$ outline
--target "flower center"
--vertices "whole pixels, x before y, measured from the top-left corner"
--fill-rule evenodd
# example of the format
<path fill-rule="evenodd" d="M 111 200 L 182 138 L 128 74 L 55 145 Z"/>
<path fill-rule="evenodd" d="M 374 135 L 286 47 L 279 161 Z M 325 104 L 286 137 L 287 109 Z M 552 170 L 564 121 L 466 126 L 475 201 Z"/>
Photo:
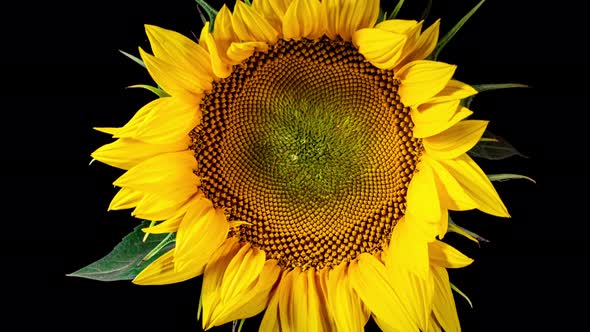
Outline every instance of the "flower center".
<path fill-rule="evenodd" d="M 241 64 L 236 65 L 228 78 L 214 82 L 212 91 L 205 96 L 201 104 L 203 118 L 199 126 L 192 131 L 193 147 L 199 167 L 196 173 L 202 179 L 201 190 L 216 206 L 225 208 L 231 219 L 248 222 L 230 233 L 265 251 L 269 259 L 274 258 L 284 267 L 320 268 L 334 266 L 345 260 L 354 259 L 359 253 L 379 251 L 388 240 L 393 228 L 405 210 L 405 193 L 422 150 L 421 140 L 413 138 L 409 109 L 402 105 L 397 90 L 399 84 L 392 71 L 380 70 L 373 66 L 348 42 L 324 38 L 317 40 L 279 41 L 264 52 L 257 52 Z"/>

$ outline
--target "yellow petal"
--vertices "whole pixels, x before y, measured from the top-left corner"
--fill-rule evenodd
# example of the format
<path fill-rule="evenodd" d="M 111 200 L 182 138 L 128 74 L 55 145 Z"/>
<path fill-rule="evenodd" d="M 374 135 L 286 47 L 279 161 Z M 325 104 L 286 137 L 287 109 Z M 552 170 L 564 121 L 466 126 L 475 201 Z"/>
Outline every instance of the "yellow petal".
<path fill-rule="evenodd" d="M 471 96 L 477 94 L 477 91 L 472 87 L 466 84 L 456 80 L 450 80 L 442 91 L 441 91 L 428 102 L 435 103 L 443 102 L 451 100 L 461 100 Z"/>
<path fill-rule="evenodd" d="M 423 155 L 422 160 L 430 165 L 434 172 L 436 177 L 442 188 L 439 192 L 442 206 L 450 210 L 461 211 L 475 209 L 477 205 L 470 195 L 466 192 L 461 184 L 455 178 L 441 163 L 427 155 Z"/>
<path fill-rule="evenodd" d="M 431 264 L 442 267 L 449 268 L 459 268 L 464 267 L 472 263 L 474 260 L 464 255 L 456 249 L 449 245 L 441 241 L 436 240 L 428 244 L 428 250 L 430 257 Z"/>
<path fill-rule="evenodd" d="M 351 40 L 354 32 L 364 28 L 372 28 L 376 22 L 379 12 L 379 0 L 356 1 L 346 0 L 324 0 L 322 5 L 325 7 L 327 21 L 326 26 L 327 35 L 333 40 L 337 34 L 345 41 Z"/>
<path fill-rule="evenodd" d="M 397 74 L 401 82 L 398 92 L 401 98 L 402 103 L 406 106 L 415 106 L 427 101 L 441 91 L 447 84 L 455 72 L 456 66 L 440 62 L 425 60 L 421 60 L 411 62 L 402 67 Z"/>
<path fill-rule="evenodd" d="M 508 217 L 510 216 L 506 208 L 489 179 L 479 167 L 466 153 L 455 159 L 449 160 L 440 160 L 441 163 L 461 185 L 465 191 L 477 204 L 478 209 L 489 214 L 501 217 Z"/>
<path fill-rule="evenodd" d="M 153 234 L 160 234 L 164 233 L 177 232 L 180 224 L 185 215 L 186 211 L 190 209 L 199 209 L 204 210 L 208 208 L 211 204 L 209 200 L 204 197 L 202 193 L 198 193 L 190 198 L 186 203 L 182 205 L 174 211 L 172 215 L 164 221 L 154 226 L 141 229 L 143 232 Z"/>
<path fill-rule="evenodd" d="M 177 32 L 150 25 L 145 25 L 145 30 L 151 45 L 152 50 L 155 56 L 169 63 L 173 63 L 184 70 L 193 73 L 204 80 L 212 82 L 212 73 L 209 55 L 205 49 L 200 45 L 181 34 Z"/>
<path fill-rule="evenodd" d="M 284 282 L 281 279 L 278 284 L 277 289 L 272 292 L 271 296 L 259 327 L 259 332 L 274 332 L 280 330 L 280 323 L 279 325 L 280 316 L 278 307 L 279 299 L 279 293 L 278 289 L 282 289 L 281 284 Z M 281 274 L 285 276 L 285 273 Z"/>
<path fill-rule="evenodd" d="M 171 96 L 185 99 L 189 103 L 198 104 L 203 93 L 211 89 L 211 81 L 203 77 L 200 77 L 194 73 L 187 72 L 175 65 L 155 57 L 147 53 L 140 48 L 139 51 L 149 73 L 156 83 Z"/>
<path fill-rule="evenodd" d="M 426 280 L 429 272 L 428 241 L 422 234 L 420 228 L 417 227 L 416 223 L 412 223 L 405 219 L 401 219 L 395 226 L 392 233 L 386 257 L 384 261 L 388 271 L 401 270 L 410 272 L 422 280 Z"/>
<path fill-rule="evenodd" d="M 250 286 L 237 296 L 230 299 L 224 299 L 216 306 L 213 315 L 213 320 L 210 326 L 219 326 L 234 320 L 249 318 L 256 315 L 264 310 L 267 306 L 273 288 L 281 272 L 281 267 L 278 266 L 276 260 L 269 260 L 264 263 L 263 268 L 255 283 Z"/>
<path fill-rule="evenodd" d="M 145 105 L 137 111 L 134 115 L 124 126 L 120 128 L 115 132 L 113 132 L 113 136 L 119 138 L 123 137 L 128 138 L 135 138 L 138 129 L 141 128 L 144 121 L 148 115 L 152 113 L 156 109 L 160 107 L 164 103 L 171 98 L 159 98 L 152 101 Z"/>
<path fill-rule="evenodd" d="M 120 129 L 121 128 L 115 127 L 94 127 L 93 129 L 98 131 L 101 132 L 112 135 L 114 136 Z"/>
<path fill-rule="evenodd" d="M 398 296 L 406 311 L 409 312 L 412 318 L 422 331 L 428 331 L 429 318 L 432 308 L 432 299 L 434 291 L 433 276 L 429 273 L 423 278 L 400 266 L 399 268 L 387 268 L 390 283 Z M 393 252 L 388 253 L 392 254 Z"/>
<path fill-rule="evenodd" d="M 422 23 L 415 20 L 409 20 L 393 19 L 391 20 L 385 20 L 377 24 L 375 27 L 376 28 L 387 31 L 406 35 L 410 37 L 417 40 L 421 29 Z"/>
<path fill-rule="evenodd" d="M 155 221 L 165 220 L 171 218 L 176 212 L 179 209 L 185 204 L 187 200 L 192 194 L 192 192 L 187 192 L 186 190 L 181 193 L 175 191 L 174 196 L 170 197 L 152 193 L 144 193 L 143 197 L 131 214 L 137 218 Z"/>
<path fill-rule="evenodd" d="M 403 48 L 407 39 L 405 35 L 377 29 L 366 28 L 356 31 L 353 36 L 353 42 L 361 54 L 375 66 L 381 69 L 390 69 L 397 65 L 402 53 Z"/>
<path fill-rule="evenodd" d="M 196 160 L 192 151 L 186 151 L 166 153 L 155 156 L 142 162 L 130 169 L 115 181 L 114 185 L 121 187 L 127 187 L 147 193 L 152 193 L 174 197 L 183 196 L 189 193 L 195 194 L 199 182 L 197 177 L 193 172 L 197 166 Z"/>
<path fill-rule="evenodd" d="M 282 36 L 282 19 L 288 7 L 292 0 L 257 0 L 252 3 L 252 8 L 266 18 L 266 19 L 278 33 Z"/>
<path fill-rule="evenodd" d="M 253 284 L 260 274 L 264 265 L 266 258 L 265 252 L 257 248 L 252 247 L 248 244 L 245 244 L 231 260 L 225 269 L 224 276 L 220 289 L 222 302 L 237 296 Z"/>
<path fill-rule="evenodd" d="M 450 286 L 448 275 L 446 269 L 442 267 L 433 266 L 431 270 L 434 278 L 435 290 L 433 301 L 433 312 L 437 320 L 446 332 L 458 332 L 461 330 L 453 296 Z"/>
<path fill-rule="evenodd" d="M 473 114 L 473 112 L 463 106 L 459 106 L 459 101 L 448 101 L 444 102 L 431 104 L 430 103 L 424 104 L 426 111 L 422 112 L 412 109 L 411 112 L 411 116 L 415 124 L 413 131 L 413 136 L 417 138 L 423 138 L 436 135 L 442 132 L 458 123 L 462 120 Z"/>
<path fill-rule="evenodd" d="M 442 210 L 444 210 L 441 204 L 436 181 L 433 171 L 427 163 L 420 163 L 418 171 L 414 174 L 407 191 L 407 203 L 405 221 L 409 223 L 416 223 L 412 227 L 419 227 L 426 239 L 433 239 L 438 233 L 443 215 Z"/>
<path fill-rule="evenodd" d="M 113 198 L 107 210 L 119 210 L 132 208 L 136 206 L 140 202 L 144 195 L 142 192 L 134 190 L 127 188 L 121 188 L 117 194 Z"/>
<path fill-rule="evenodd" d="M 355 291 L 371 312 L 375 315 L 377 322 L 381 328 L 385 330 L 406 331 L 418 331 L 419 328 L 410 314 L 405 308 L 400 298 L 390 283 L 386 269 L 377 259 L 370 254 L 366 253 L 362 253 L 350 264 L 349 271 L 350 284 Z"/>
<path fill-rule="evenodd" d="M 327 283 L 328 297 L 328 304 L 334 319 L 337 331 L 348 331 L 352 332 L 364 330 L 364 326 L 369 319 L 370 313 L 361 300 L 351 287 L 348 276 L 348 263 L 344 262 L 339 265 L 330 271 Z"/>
<path fill-rule="evenodd" d="M 474 120 L 465 120 L 467 121 L 462 121 L 439 134 L 429 137 L 423 139 L 423 143 L 427 154 L 432 157 L 438 159 L 452 159 L 467 152 L 477 144 L 482 136 L 488 124 L 488 121 Z"/>
<path fill-rule="evenodd" d="M 230 43 L 239 41 L 239 39 L 235 33 L 233 27 L 232 18 L 232 14 L 228 7 L 224 4 L 218 13 L 215 19 L 213 35 L 216 41 L 224 41 Z"/>
<path fill-rule="evenodd" d="M 144 161 L 159 155 L 186 150 L 190 143 L 189 137 L 186 137 L 176 142 L 167 144 L 150 144 L 135 139 L 127 138 L 121 138 L 112 143 L 104 145 L 91 154 L 93 158 L 106 164 L 126 170 L 133 168 Z"/>
<path fill-rule="evenodd" d="M 427 58 L 434 50 L 437 44 L 439 35 L 440 23 L 440 19 L 438 19 L 420 35 L 410 54 L 407 56 L 406 61 L 412 61 L 421 60 Z"/>
<path fill-rule="evenodd" d="M 197 271 L 200 275 L 203 271 L 205 266 L 209 261 L 212 255 L 223 242 L 226 238 L 229 230 L 229 225 L 222 209 L 216 209 L 210 208 L 204 211 L 195 207 L 188 210 L 185 215 L 179 227 L 176 238 L 175 256 L 176 256 L 176 268 L 179 272 L 186 268 Z"/>
<path fill-rule="evenodd" d="M 250 57 L 255 51 L 265 51 L 268 49 L 268 45 L 264 42 L 232 42 L 227 51 L 227 56 L 232 62 L 239 63 Z"/>
<path fill-rule="evenodd" d="M 175 271 L 175 264 L 174 249 L 172 249 L 159 257 L 138 274 L 132 282 L 141 285 L 161 285 L 181 282 L 192 278 L 198 275 L 197 271 L 187 269 L 180 271 Z"/>
<path fill-rule="evenodd" d="M 195 128 L 200 121 L 202 115 L 198 105 L 194 104 L 190 104 L 181 99 L 168 97 L 166 98 L 159 98 L 163 101 L 146 116 L 134 134 L 134 138 L 153 144 L 169 144 L 181 140 L 188 135 L 193 128 Z"/>
<path fill-rule="evenodd" d="M 231 73 L 232 67 L 231 60 L 229 60 L 225 54 L 226 50 L 225 45 L 229 46 L 229 44 L 216 41 L 211 33 L 208 32 L 208 21 L 204 27 L 202 31 L 202 41 L 206 44 L 208 49 L 211 56 L 211 60 L 212 68 L 214 75 L 220 78 L 224 78 L 228 77 Z"/>
<path fill-rule="evenodd" d="M 302 38 L 308 38 L 312 39 L 319 38 L 325 31 L 325 13 L 322 6 L 318 0 L 293 0 L 287 9 L 284 16 L 282 30 L 284 39 L 291 39 L 298 40 Z"/>
<path fill-rule="evenodd" d="M 241 41 L 256 41 L 261 42 L 274 43 L 278 40 L 279 32 L 268 22 L 264 16 L 260 14 L 253 8 L 238 0 L 235 5 L 234 12 L 232 18 L 232 25 L 235 33 Z"/>
<path fill-rule="evenodd" d="M 240 249 L 242 245 L 237 237 L 231 237 L 224 240 L 222 244 L 212 253 L 205 268 L 201 292 L 201 298 L 203 311 L 202 322 L 204 329 L 210 326 L 212 322 L 212 313 L 220 302 L 220 294 L 219 290 L 221 285 L 225 269 L 231 260 Z"/>

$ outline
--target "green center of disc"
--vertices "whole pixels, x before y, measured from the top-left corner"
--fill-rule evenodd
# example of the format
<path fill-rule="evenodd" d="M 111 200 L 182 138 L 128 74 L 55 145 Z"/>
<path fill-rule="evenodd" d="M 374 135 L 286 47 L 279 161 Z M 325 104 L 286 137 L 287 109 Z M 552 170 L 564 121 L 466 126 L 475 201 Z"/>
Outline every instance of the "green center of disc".
<path fill-rule="evenodd" d="M 360 164 L 357 162 L 360 150 L 364 144 L 358 122 L 354 121 L 350 114 L 344 114 L 333 106 L 321 101 L 326 99 L 310 99 L 302 98 L 290 103 L 274 111 L 268 122 L 261 140 L 261 151 L 272 171 L 279 181 L 283 182 L 287 191 L 299 197 L 303 196 L 312 199 L 323 199 L 328 198 L 345 186 L 360 171 Z"/>

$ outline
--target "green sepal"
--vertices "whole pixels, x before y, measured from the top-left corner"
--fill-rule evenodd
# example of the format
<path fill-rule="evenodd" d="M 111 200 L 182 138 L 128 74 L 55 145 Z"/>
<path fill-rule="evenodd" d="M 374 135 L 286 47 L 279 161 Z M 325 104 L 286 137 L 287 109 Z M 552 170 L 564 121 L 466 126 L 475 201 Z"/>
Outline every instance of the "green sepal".
<path fill-rule="evenodd" d="M 529 86 L 524 84 L 514 83 L 490 83 L 492 84 L 487 84 L 471 85 L 475 90 L 479 92 L 483 92 L 503 89 L 520 88 L 529 88 Z M 477 95 L 474 95 L 469 97 L 462 100 L 461 104 L 466 107 L 469 108 L 473 100 Z"/>
<path fill-rule="evenodd" d="M 468 302 L 469 306 L 473 309 L 473 305 L 471 301 L 465 293 L 464 293 L 452 283 L 450 283 L 451 287 L 451 289 L 458 293 L 460 295 Z"/>
<path fill-rule="evenodd" d="M 141 59 L 126 52 L 121 50 L 118 51 L 136 63 L 145 68 L 146 68 L 146 66 L 144 62 Z"/>
<path fill-rule="evenodd" d="M 216 10 L 204 0 L 195 0 L 200 7 L 205 11 L 209 19 L 210 24 L 209 28 L 209 32 L 213 32 L 214 20 L 218 13 L 218 11 Z"/>
<path fill-rule="evenodd" d="M 537 182 L 533 179 L 529 177 L 523 175 L 515 174 L 505 173 L 503 174 L 489 174 L 487 175 L 489 180 L 492 181 L 496 181 L 501 182 L 516 179 L 524 179 L 529 181 L 533 183 Z"/>
<path fill-rule="evenodd" d="M 232 332 L 241 332 L 243 326 L 246 319 L 242 319 L 240 320 L 236 320 L 232 321 Z"/>
<path fill-rule="evenodd" d="M 480 140 L 468 153 L 471 156 L 491 160 L 500 160 L 515 156 L 520 156 L 524 158 L 529 158 L 521 153 L 508 142 L 500 136 L 497 136 L 486 130 L 483 136 L 484 139 Z"/>
<path fill-rule="evenodd" d="M 451 40 L 460 29 L 483 4 L 486 0 L 481 0 L 478 4 L 461 19 L 438 43 L 433 54 L 433 60 L 437 60 L 439 54 L 442 50 Z"/>
<path fill-rule="evenodd" d="M 488 243 L 489 241 L 481 236 L 458 225 L 449 217 L 448 222 L 448 231 L 451 232 L 457 233 L 478 244 L 478 246 L 480 245 L 480 241 Z"/>
<path fill-rule="evenodd" d="M 388 19 L 394 19 L 396 18 L 404 3 L 404 0 L 399 0 Z"/>
<path fill-rule="evenodd" d="M 427 4 L 425 8 L 422 13 L 421 18 L 421 20 L 426 20 L 428 17 L 430 13 L 432 6 L 432 0 L 428 0 Z"/>
<path fill-rule="evenodd" d="M 252 5 L 250 0 L 244 0 L 245 3 L 249 6 L 251 6 Z"/>
<path fill-rule="evenodd" d="M 382 8 L 379 8 L 379 12 L 378 17 L 376 23 L 376 24 L 380 23 L 385 20 L 387 19 L 387 13 L 385 10 L 384 12 Z"/>
<path fill-rule="evenodd" d="M 150 91 L 155 94 L 159 97 L 161 98 L 164 97 L 169 97 L 170 95 L 166 93 L 163 89 L 156 87 L 148 85 L 143 84 L 140 84 L 136 85 L 129 86 L 126 88 L 142 88 Z"/>
<path fill-rule="evenodd" d="M 102 281 L 132 280 L 148 265 L 173 246 L 170 240 L 170 235 L 162 234 L 154 234 L 148 238 L 146 242 L 142 242 L 144 234 L 141 229 L 146 227 L 150 224 L 144 221 L 129 234 L 123 238 L 121 242 L 107 255 L 83 268 L 67 275 L 68 276 L 78 277 Z M 158 252 L 153 252 L 155 248 L 159 248 Z M 149 259 L 143 260 L 149 255 Z M 162 246 L 164 240 L 166 244 Z"/>

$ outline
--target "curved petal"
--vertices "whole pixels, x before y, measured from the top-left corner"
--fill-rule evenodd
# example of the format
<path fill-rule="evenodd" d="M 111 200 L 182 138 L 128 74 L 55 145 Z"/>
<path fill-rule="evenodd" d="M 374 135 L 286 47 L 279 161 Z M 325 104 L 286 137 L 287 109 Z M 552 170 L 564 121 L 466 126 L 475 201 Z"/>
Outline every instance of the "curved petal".
<path fill-rule="evenodd" d="M 169 144 L 181 140 L 189 134 L 191 130 L 197 126 L 201 119 L 202 114 L 197 104 L 191 104 L 177 98 L 165 97 L 167 98 L 160 98 L 161 102 L 158 107 L 153 109 L 150 113 L 146 115 L 141 124 L 134 133 L 134 138 L 153 144 Z"/>
<path fill-rule="evenodd" d="M 227 57 L 232 61 L 238 63 L 242 62 L 249 57 L 256 51 L 265 51 L 268 49 L 268 45 L 264 42 L 232 42 L 227 51 Z"/>
<path fill-rule="evenodd" d="M 175 263 L 174 248 L 173 248 L 155 260 L 137 275 L 132 282 L 139 285 L 159 285 L 170 284 L 184 281 L 196 277 L 198 274 L 191 270 L 187 269 L 180 271 L 175 271 Z"/>
<path fill-rule="evenodd" d="M 428 276 L 429 270 L 428 243 L 429 239 L 425 239 L 419 228 L 415 225 L 405 219 L 401 219 L 394 227 L 384 261 L 385 265 L 390 274 L 396 270 L 402 270 L 412 273 L 422 280 L 426 280 Z"/>
<path fill-rule="evenodd" d="M 210 206 L 210 201 L 204 197 L 202 193 L 198 193 L 190 198 L 186 203 L 182 205 L 174 211 L 173 215 L 168 218 L 162 222 L 154 226 L 141 229 L 143 232 L 153 234 L 160 234 L 164 233 L 177 232 L 178 228 L 186 213 L 190 209 L 200 209 L 204 210 Z"/>
<path fill-rule="evenodd" d="M 132 212 L 132 216 L 142 219 L 156 221 L 165 220 L 171 218 L 176 212 L 179 209 L 185 204 L 187 200 L 192 194 L 192 192 L 181 191 L 183 192 L 176 192 L 170 197 L 152 193 L 145 193 L 142 199 L 138 203 L 136 207 Z"/>
<path fill-rule="evenodd" d="M 325 13 L 322 6 L 318 0 L 293 0 L 287 9 L 282 24 L 283 38 L 298 40 L 302 38 L 311 38 L 309 39 L 319 38 L 325 31 Z"/>
<path fill-rule="evenodd" d="M 279 292 L 280 286 L 283 282 L 282 277 L 287 273 L 283 273 L 279 278 L 280 280 L 278 283 L 278 288 L 273 291 L 259 327 L 259 332 L 274 332 L 280 330 L 280 326 L 279 322 L 280 316 L 278 307 L 279 299 Z"/>
<path fill-rule="evenodd" d="M 488 121 L 474 120 L 465 120 L 467 121 L 462 121 L 441 133 L 423 139 L 423 143 L 426 153 L 430 156 L 437 159 L 453 159 L 467 152 L 477 144 L 482 136 L 489 122 Z"/>
<path fill-rule="evenodd" d="M 421 33 L 413 48 L 412 52 L 404 59 L 409 62 L 412 61 L 421 60 L 427 58 L 434 50 L 437 44 L 439 35 L 440 25 L 440 18 L 429 27 Z"/>
<path fill-rule="evenodd" d="M 113 184 L 120 187 L 127 187 L 131 189 L 142 191 L 146 194 L 144 201 L 149 193 L 154 195 L 149 197 L 150 202 L 158 204 L 157 200 L 162 200 L 161 204 L 180 204 L 185 202 L 194 194 L 198 191 L 199 179 L 193 172 L 196 167 L 196 162 L 192 151 L 188 151 L 175 152 L 157 155 L 138 164 L 130 169 L 116 180 Z M 138 206 L 137 210 L 151 209 L 148 203 L 141 208 Z M 149 219 L 152 220 L 163 220 L 161 219 Z"/>
<path fill-rule="evenodd" d="M 474 95 L 478 93 L 474 88 L 469 85 L 456 80 L 450 80 L 444 88 L 439 93 L 429 100 L 430 103 L 436 103 L 443 102 L 451 100 L 461 100 Z"/>
<path fill-rule="evenodd" d="M 260 41 L 270 43 L 275 43 L 278 39 L 279 33 L 267 20 L 264 16 L 260 14 L 253 8 L 240 1 L 236 1 L 232 19 L 232 25 L 235 33 L 241 41 Z"/>
<path fill-rule="evenodd" d="M 178 152 L 186 150 L 190 143 L 189 137 L 185 137 L 176 142 L 167 144 L 151 144 L 130 138 L 121 138 L 112 143 L 104 145 L 92 153 L 91 157 L 108 165 L 126 170 L 136 167 L 139 164 L 154 157 L 159 155 Z"/>
<path fill-rule="evenodd" d="M 463 106 L 459 106 L 459 101 L 449 101 L 433 104 L 423 104 L 422 106 L 426 105 L 427 110 L 423 112 L 418 111 L 414 109 L 411 110 L 411 116 L 415 126 L 413 130 L 413 136 L 417 138 L 423 138 L 436 135 L 446 130 L 473 114 L 473 112 Z"/>
<path fill-rule="evenodd" d="M 211 60 L 212 68 L 214 75 L 220 78 L 226 78 L 231 74 L 232 68 L 231 60 L 227 59 L 225 53 L 229 44 L 225 47 L 223 46 L 228 43 L 217 42 L 211 33 L 208 32 L 208 21 L 204 27 L 201 34 L 202 36 L 202 41 L 206 44 L 208 49 L 211 56 Z"/>
<path fill-rule="evenodd" d="M 282 19 L 291 1 L 292 0 L 255 0 L 252 4 L 252 8 L 265 17 L 266 19 L 279 34 L 282 37 Z"/>
<path fill-rule="evenodd" d="M 150 75 L 159 86 L 171 96 L 185 99 L 187 103 L 197 104 L 204 92 L 211 90 L 211 81 L 198 76 L 193 73 L 187 72 L 181 68 L 147 53 L 143 49 L 139 48 L 140 55 L 143 60 Z"/>
<path fill-rule="evenodd" d="M 370 313 L 364 304 L 358 296 L 353 290 L 350 284 L 348 276 L 348 263 L 344 262 L 339 265 L 330 271 L 327 283 L 328 305 L 334 318 L 336 331 L 348 331 L 352 332 L 359 331 L 364 331 L 364 327 L 370 317 Z"/>
<path fill-rule="evenodd" d="M 326 15 L 326 34 L 333 39 L 338 35 L 345 41 L 351 40 L 354 32 L 360 29 L 369 28 L 373 27 L 377 19 L 379 12 L 379 0 L 356 1 L 352 0 L 323 0 L 321 5 L 325 7 Z"/>
<path fill-rule="evenodd" d="M 204 211 L 197 206 L 188 210 L 183 219 L 179 227 L 176 238 L 176 245 L 175 249 L 176 263 L 175 270 L 181 271 L 186 268 L 196 271 L 198 276 L 202 273 L 206 265 L 217 248 L 223 243 L 227 236 L 229 229 L 229 224 L 222 209 L 215 209 L 211 207 Z"/>
<path fill-rule="evenodd" d="M 361 54 L 375 66 L 381 69 L 390 69 L 396 66 L 402 54 L 403 48 L 407 39 L 405 35 L 378 29 L 371 29 L 367 28 L 356 31 L 353 36 L 353 42 Z"/>
<path fill-rule="evenodd" d="M 464 189 L 463 187 L 445 167 L 441 163 L 426 155 L 422 155 L 422 160 L 427 163 L 433 169 L 436 178 L 441 185 L 441 190 L 439 192 L 441 201 L 443 206 L 448 209 L 458 211 L 462 211 L 474 209 L 478 206 L 476 203 Z"/>
<path fill-rule="evenodd" d="M 268 260 L 265 263 L 256 282 L 243 291 L 239 296 L 229 299 L 224 302 L 222 297 L 222 303 L 217 306 L 213 315 L 214 318 L 211 326 L 218 326 L 234 320 L 242 319 L 254 316 L 263 311 L 267 306 L 273 288 L 280 274 L 281 269 L 277 264 L 277 260 Z"/>
<path fill-rule="evenodd" d="M 506 208 L 489 179 L 476 163 L 465 153 L 457 158 L 448 160 L 440 160 L 441 163 L 461 185 L 473 201 L 477 203 L 477 208 L 482 211 L 489 214 L 501 217 L 510 217 Z"/>
<path fill-rule="evenodd" d="M 460 332 L 461 330 L 455 304 L 449 281 L 448 274 L 445 268 L 441 267 L 432 266 L 432 273 L 434 278 L 435 290 L 433 301 L 433 312 L 438 322 L 446 332 Z"/>
<path fill-rule="evenodd" d="M 349 265 L 349 273 L 350 283 L 352 287 L 364 303 L 375 316 L 377 322 L 382 329 L 386 331 L 418 331 L 417 318 L 412 316 L 405 308 L 400 298 L 390 283 L 388 275 L 385 266 L 369 253 L 362 253 Z"/>
<path fill-rule="evenodd" d="M 184 70 L 190 72 L 204 80 L 211 82 L 213 78 L 209 54 L 202 46 L 193 41 L 181 34 L 177 32 L 152 25 L 145 25 L 145 29 L 153 52 L 155 56 L 169 63 L 173 63 Z"/>
<path fill-rule="evenodd" d="M 136 206 L 140 202 L 144 195 L 141 191 L 137 191 L 129 188 L 121 188 L 118 192 L 113 198 L 107 210 L 119 210 L 132 208 Z"/>
<path fill-rule="evenodd" d="M 430 256 L 430 260 L 431 264 L 442 267 L 447 268 L 459 268 L 464 267 L 470 265 L 474 260 L 464 255 L 459 251 L 451 246 L 439 240 L 436 240 L 428 244 L 428 251 Z"/>
<path fill-rule="evenodd" d="M 427 101 L 441 91 L 447 84 L 455 72 L 456 66 L 440 62 L 425 60 L 420 60 L 411 62 L 403 66 L 399 71 L 397 75 L 401 82 L 398 92 L 401 98 L 402 103 L 406 106 L 415 106 Z"/>
<path fill-rule="evenodd" d="M 406 205 L 405 221 L 409 223 L 414 223 L 423 233 L 426 239 L 434 239 L 439 232 L 441 225 L 441 221 L 447 216 L 442 212 L 446 210 L 441 205 L 437 183 L 432 168 L 426 163 L 422 162 L 417 166 L 417 171 L 413 176 L 407 190 Z"/>

